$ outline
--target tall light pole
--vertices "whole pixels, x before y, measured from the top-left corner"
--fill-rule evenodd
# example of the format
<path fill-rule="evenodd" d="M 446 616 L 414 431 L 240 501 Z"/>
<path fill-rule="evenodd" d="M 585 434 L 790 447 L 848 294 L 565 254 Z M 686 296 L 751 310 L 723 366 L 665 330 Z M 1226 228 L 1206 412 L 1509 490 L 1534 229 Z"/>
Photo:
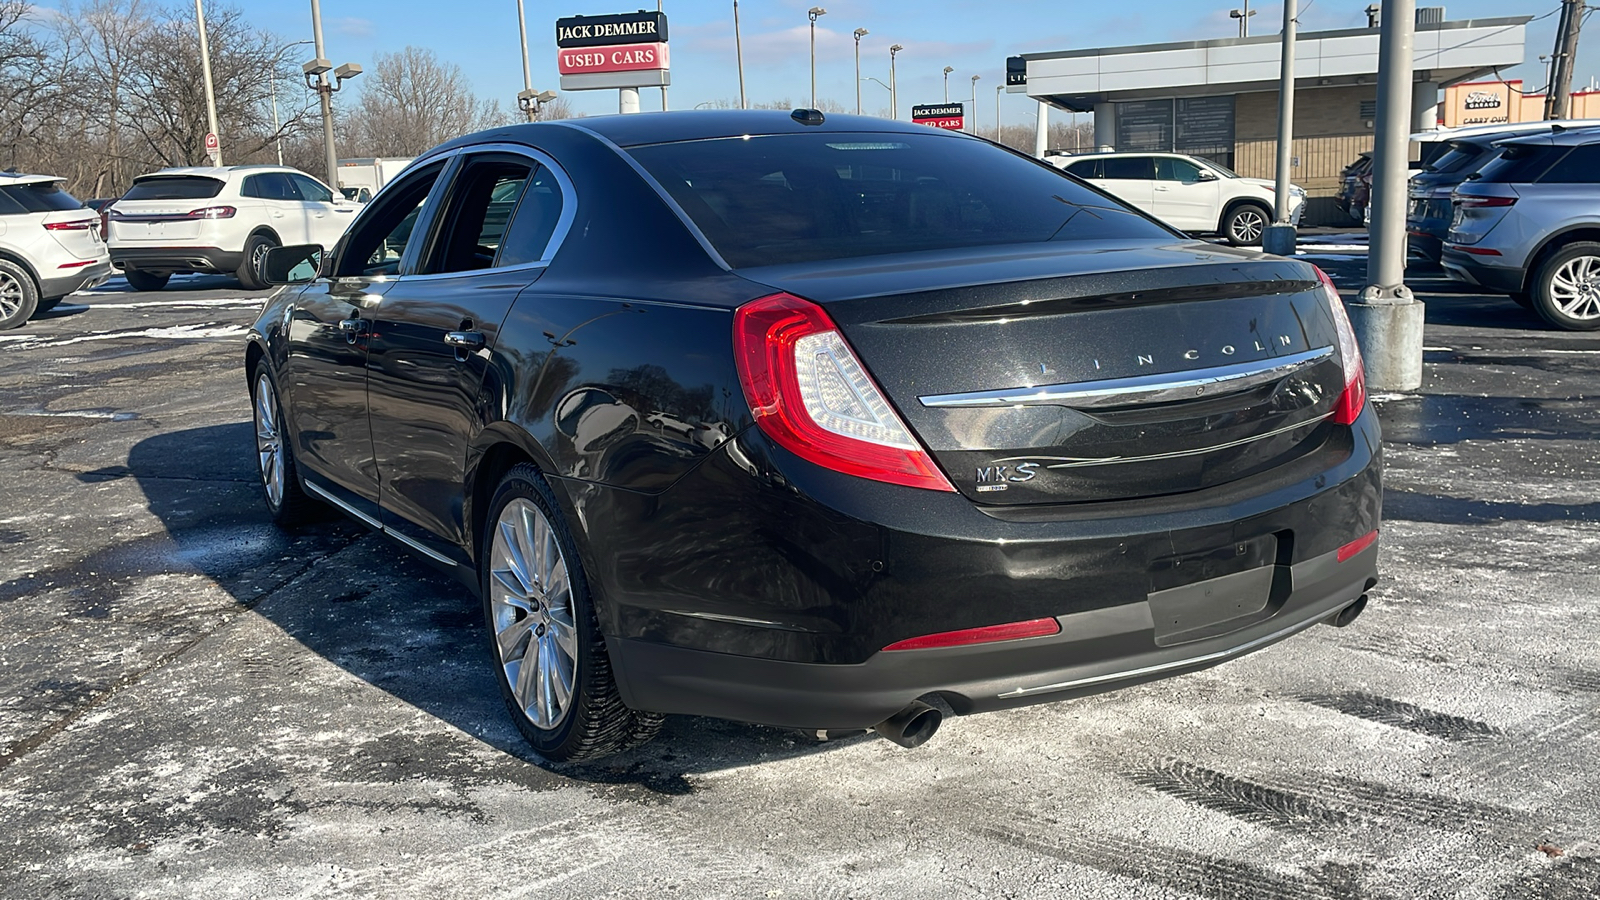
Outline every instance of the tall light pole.
<path fill-rule="evenodd" d="M 1274 203 L 1275 210 L 1274 223 L 1263 236 L 1263 249 L 1269 252 L 1288 255 L 1294 252 L 1296 232 L 1290 222 L 1290 171 L 1292 167 L 1292 156 L 1298 0 L 1284 0 L 1280 60 L 1280 79 L 1278 105 L 1278 124 Z"/>
<path fill-rule="evenodd" d="M 1240 33 L 1239 37 L 1243 38 L 1248 37 L 1248 19 L 1252 16 L 1256 15 L 1256 11 L 1250 10 L 1248 0 L 1245 0 L 1242 10 L 1236 9 L 1230 10 L 1229 14 L 1230 18 L 1234 18 L 1239 20 Z"/>
<path fill-rule="evenodd" d="M 517 0 L 517 9 L 522 58 L 522 66 L 524 81 L 523 91 L 519 95 L 519 104 L 523 109 L 529 121 L 533 121 L 537 115 L 538 103 L 525 103 L 521 99 L 533 95 L 531 77 L 531 71 L 524 5 L 524 0 Z"/>
<path fill-rule="evenodd" d="M 996 86 L 996 102 L 995 106 L 996 122 L 996 132 L 995 141 L 1000 144 L 1001 128 L 1001 110 L 1000 105 L 1001 95 L 1005 87 L 1004 83 Z"/>
<path fill-rule="evenodd" d="M 668 100 L 668 86 L 664 84 L 660 87 L 662 111 L 668 111 L 669 107 Z M 658 14 L 664 12 L 662 0 L 657 0 L 657 10 Z"/>
<path fill-rule="evenodd" d="M 971 93 L 970 102 L 972 107 L 971 114 L 971 123 L 969 127 L 969 133 L 977 134 L 977 126 L 976 121 L 978 113 L 976 105 L 976 85 L 981 76 L 976 74 L 970 77 L 971 87 Z"/>
<path fill-rule="evenodd" d="M 949 101 L 948 83 L 949 75 L 955 70 L 950 65 L 943 68 L 944 82 L 944 102 L 947 106 Z"/>
<path fill-rule="evenodd" d="M 222 160 L 218 124 L 212 79 L 207 34 L 201 0 L 195 0 L 196 16 L 203 78 L 208 120 L 208 132 L 217 136 L 218 144 L 217 149 L 210 154 L 213 165 L 222 166 Z"/>
<path fill-rule="evenodd" d="M 898 121 L 897 87 L 896 76 L 896 54 L 904 49 L 903 45 L 895 44 L 890 47 L 891 67 L 890 76 L 891 109 L 891 119 Z"/>
<path fill-rule="evenodd" d="M 325 56 L 323 34 L 320 13 L 320 0 L 311 0 L 314 47 L 316 58 L 302 66 L 308 87 L 319 94 L 323 124 L 325 159 L 327 171 L 328 186 L 337 191 L 339 187 L 337 177 L 338 167 L 334 136 L 334 126 L 331 101 L 332 94 L 341 88 L 343 81 L 360 75 L 362 70 L 359 65 L 351 63 L 344 64 L 335 69 Z M 333 79 L 328 78 L 330 70 L 333 74 Z"/>
<path fill-rule="evenodd" d="M 268 72 L 269 82 L 269 90 L 273 120 L 273 141 L 276 148 L 276 153 L 278 164 L 283 166 L 283 153 L 281 143 L 281 126 L 275 90 L 275 74 L 276 66 L 284 53 L 291 47 L 311 43 L 310 39 L 285 43 L 273 57 L 273 63 Z"/>
<path fill-rule="evenodd" d="M 810 41 L 811 47 L 810 56 L 811 78 L 811 108 L 817 108 L 816 85 L 815 28 L 817 19 L 828 11 L 820 7 L 813 7 L 808 10 L 808 16 L 810 24 Z"/>
<path fill-rule="evenodd" d="M 740 32 L 740 24 L 738 6 L 738 0 L 732 0 L 736 45 L 736 59 L 740 92 L 740 109 L 748 109 L 747 103 L 744 74 L 742 62 L 742 44 Z"/>
<path fill-rule="evenodd" d="M 862 115 L 861 89 L 860 52 L 861 38 L 870 33 L 865 27 L 858 27 L 853 33 L 855 40 L 856 96 L 856 115 Z"/>

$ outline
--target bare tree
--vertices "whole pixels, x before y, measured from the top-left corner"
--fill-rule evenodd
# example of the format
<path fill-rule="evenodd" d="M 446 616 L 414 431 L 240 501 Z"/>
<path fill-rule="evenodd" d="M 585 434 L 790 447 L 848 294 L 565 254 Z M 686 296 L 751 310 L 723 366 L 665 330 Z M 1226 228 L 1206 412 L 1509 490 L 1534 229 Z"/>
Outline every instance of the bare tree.
<path fill-rule="evenodd" d="M 28 160 L 21 159 L 39 129 L 47 126 L 62 100 L 61 81 L 64 58 L 38 36 L 30 18 L 31 6 L 22 0 L 0 0 L 0 121 L 6 132 L 3 137 L 9 147 L 10 165 L 15 166 Z"/>
<path fill-rule="evenodd" d="M 559 96 L 554 99 L 540 105 L 537 118 L 541 121 L 567 119 L 581 117 L 581 113 L 576 112 L 567 98 L 563 96 Z"/>
<path fill-rule="evenodd" d="M 363 79 L 359 103 L 343 117 L 343 145 L 355 156 L 414 156 L 442 142 L 467 133 L 506 124 L 513 120 L 495 101 L 477 98 L 458 65 L 442 61 L 433 51 L 409 45 L 397 53 L 379 55 Z"/>

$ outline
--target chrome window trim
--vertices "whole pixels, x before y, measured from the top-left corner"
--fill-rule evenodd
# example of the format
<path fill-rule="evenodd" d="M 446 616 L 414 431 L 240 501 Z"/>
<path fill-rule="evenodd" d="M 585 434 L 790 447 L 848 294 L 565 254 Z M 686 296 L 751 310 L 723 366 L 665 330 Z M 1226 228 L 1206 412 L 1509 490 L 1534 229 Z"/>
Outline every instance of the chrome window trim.
<path fill-rule="evenodd" d="M 469 157 L 476 154 L 502 152 L 527 158 L 552 172 L 563 193 L 561 214 L 539 260 L 512 265 L 460 271 L 431 273 L 401 272 L 407 283 L 500 273 L 530 272 L 548 267 L 566 239 L 576 218 L 576 189 L 570 177 L 554 158 L 543 152 L 526 145 L 496 142 L 457 148 L 436 158 L 447 158 L 453 156 Z M 454 172 L 440 173 L 450 175 L 452 183 L 471 159 L 462 158 L 460 167 Z M 515 214 L 507 223 L 508 230 Z M 431 157 L 426 161 L 431 163 L 435 157 Z"/>
<path fill-rule="evenodd" d="M 1078 409 L 1090 409 L 1162 403 L 1241 391 L 1272 382 L 1332 357 L 1335 349 L 1329 346 L 1281 357 L 1176 373 L 1170 372 L 1116 379 L 921 396 L 918 401 L 928 408 L 975 408 L 1044 405 L 1055 405 Z"/>
<path fill-rule="evenodd" d="M 577 130 L 592 137 L 613 151 L 649 185 L 699 243 L 715 264 L 721 268 L 731 272 L 732 268 L 712 244 L 695 222 L 669 192 L 631 154 L 602 134 L 567 120 L 561 120 L 552 124 Z"/>

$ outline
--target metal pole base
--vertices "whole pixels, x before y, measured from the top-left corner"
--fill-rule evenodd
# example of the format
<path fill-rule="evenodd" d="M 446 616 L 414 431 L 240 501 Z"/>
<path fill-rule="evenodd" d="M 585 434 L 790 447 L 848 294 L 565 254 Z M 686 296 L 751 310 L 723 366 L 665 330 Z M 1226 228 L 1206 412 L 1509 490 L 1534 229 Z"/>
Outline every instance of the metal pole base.
<path fill-rule="evenodd" d="M 1411 298 L 1396 302 L 1348 302 L 1347 307 L 1364 360 L 1368 391 L 1407 392 L 1418 389 L 1422 383 L 1422 355 L 1425 305 Z"/>
<path fill-rule="evenodd" d="M 1285 256 L 1291 256 L 1296 252 L 1297 240 L 1297 230 L 1292 224 L 1271 224 L 1264 230 L 1262 244 L 1263 251 L 1273 254 Z"/>

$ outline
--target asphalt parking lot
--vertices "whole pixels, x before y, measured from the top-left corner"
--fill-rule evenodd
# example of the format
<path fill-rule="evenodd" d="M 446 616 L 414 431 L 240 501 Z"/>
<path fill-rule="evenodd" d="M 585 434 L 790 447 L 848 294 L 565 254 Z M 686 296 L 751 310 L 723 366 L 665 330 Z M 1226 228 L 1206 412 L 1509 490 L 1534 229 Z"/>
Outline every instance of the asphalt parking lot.
<path fill-rule="evenodd" d="M 1600 897 L 1600 474 L 1600 337 L 1549 331 L 1520 307 L 1421 275 L 1413 284 L 1428 305 L 1426 385 L 1416 396 L 1380 397 L 1388 468 L 1381 585 L 1351 628 L 1322 627 L 1216 669 L 1092 698 L 947 721 L 932 743 L 910 752 L 866 735 L 822 743 L 776 730 L 675 716 L 655 743 L 593 766 L 549 766 L 527 752 L 499 703 L 475 602 L 450 581 L 359 526 L 335 519 L 291 535 L 272 528 L 258 499 L 240 338 L 263 298 L 217 278 L 179 278 L 161 294 L 132 293 L 119 278 L 0 338 L 0 895 L 7 897 L 675 897 L 1464 898 L 1550 900 Z M 1331 241 L 1317 254 L 1350 297 L 1365 271 L 1360 254 Z"/>

